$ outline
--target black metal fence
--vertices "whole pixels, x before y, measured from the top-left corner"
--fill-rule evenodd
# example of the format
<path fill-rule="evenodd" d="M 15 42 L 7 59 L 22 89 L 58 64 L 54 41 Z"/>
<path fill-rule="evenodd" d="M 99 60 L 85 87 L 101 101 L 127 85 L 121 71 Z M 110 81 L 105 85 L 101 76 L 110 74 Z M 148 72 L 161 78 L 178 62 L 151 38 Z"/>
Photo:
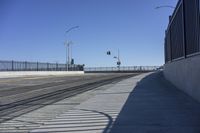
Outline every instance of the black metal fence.
<path fill-rule="evenodd" d="M 0 61 L 0 71 L 68 71 L 66 70 L 71 71 L 83 71 L 84 69 L 83 65 L 70 65 L 55 63 L 47 63 L 35 62 L 19 61 Z"/>
<path fill-rule="evenodd" d="M 188 57 L 192 55 L 196 55 L 196 54 L 200 53 L 200 0 L 179 0 L 179 1 L 172 16 L 170 17 L 170 21 L 168 27 L 166 31 L 165 44 L 165 63 L 170 62 L 179 59 Z"/>
<path fill-rule="evenodd" d="M 87 72 L 144 72 L 155 71 L 159 69 L 160 68 L 162 67 L 159 66 L 123 66 L 119 68 L 117 67 L 88 67 L 84 68 L 84 71 Z"/>

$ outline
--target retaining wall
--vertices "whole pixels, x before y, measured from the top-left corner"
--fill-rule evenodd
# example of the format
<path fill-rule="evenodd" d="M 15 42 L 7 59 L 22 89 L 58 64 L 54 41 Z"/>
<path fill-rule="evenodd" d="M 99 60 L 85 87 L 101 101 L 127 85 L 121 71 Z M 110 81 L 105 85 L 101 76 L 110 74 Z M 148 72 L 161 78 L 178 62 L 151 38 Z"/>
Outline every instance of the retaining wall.
<path fill-rule="evenodd" d="M 200 102 L 200 55 L 196 55 L 198 56 L 195 56 L 180 60 L 174 62 L 168 63 L 164 65 L 164 74 L 165 78 L 175 85 L 178 88 L 182 90 L 191 96 L 196 99 Z"/>

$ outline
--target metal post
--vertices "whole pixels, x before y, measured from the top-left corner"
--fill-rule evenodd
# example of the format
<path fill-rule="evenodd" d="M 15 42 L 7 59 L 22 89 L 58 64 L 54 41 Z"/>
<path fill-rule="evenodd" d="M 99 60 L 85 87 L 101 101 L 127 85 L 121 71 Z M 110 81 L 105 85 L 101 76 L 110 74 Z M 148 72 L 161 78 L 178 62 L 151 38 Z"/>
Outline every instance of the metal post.
<path fill-rule="evenodd" d="M 38 61 L 37 63 L 37 72 L 38 70 Z"/>
<path fill-rule="evenodd" d="M 56 61 L 56 71 L 58 71 L 58 63 Z"/>
<path fill-rule="evenodd" d="M 71 44 L 71 48 L 70 57 L 70 63 L 72 66 L 72 46 Z"/>
<path fill-rule="evenodd" d="M 27 69 L 27 61 L 23 62 L 25 63 L 25 72 Z"/>
<path fill-rule="evenodd" d="M 66 69 L 68 72 L 68 48 L 66 43 Z"/>
<path fill-rule="evenodd" d="M 66 50 L 67 48 L 66 52 L 67 50 L 67 60 L 66 58 L 67 62 L 66 60 L 67 70 L 68 72 L 69 68 L 70 59 L 69 54 L 69 49 L 71 42 L 69 42 L 65 45 L 67 45 L 66 48 L 67 46 Z M 66 31 L 66 35 L 67 34 L 71 31 L 77 28 L 79 28 L 79 26 L 75 26 L 70 28 Z"/>
<path fill-rule="evenodd" d="M 182 26 L 183 30 L 183 50 L 184 58 L 188 57 L 187 56 L 187 49 L 186 51 L 187 47 L 186 42 L 187 44 L 186 37 L 186 27 L 185 20 L 186 22 L 185 17 L 185 4 L 184 0 L 182 0 L 182 10 L 181 8 L 182 12 L 182 16 L 183 28 Z"/>
<path fill-rule="evenodd" d="M 12 67 L 12 71 L 14 71 L 14 61 L 12 59 L 11 63 Z"/>
<path fill-rule="evenodd" d="M 65 42 L 66 50 L 66 70 L 69 71 L 69 48 L 70 42 Z"/>
<path fill-rule="evenodd" d="M 70 42 L 69 44 L 68 42 L 67 47 L 68 53 L 67 51 L 68 57 L 68 59 L 67 66 L 69 72 L 69 65 L 70 61 L 69 52 Z"/>
<path fill-rule="evenodd" d="M 118 67 L 119 72 L 120 70 L 120 64 L 121 66 L 120 57 L 120 53 L 118 48 L 118 64 L 119 62 Z"/>
<path fill-rule="evenodd" d="M 47 63 L 47 72 L 49 69 L 49 63 Z"/>

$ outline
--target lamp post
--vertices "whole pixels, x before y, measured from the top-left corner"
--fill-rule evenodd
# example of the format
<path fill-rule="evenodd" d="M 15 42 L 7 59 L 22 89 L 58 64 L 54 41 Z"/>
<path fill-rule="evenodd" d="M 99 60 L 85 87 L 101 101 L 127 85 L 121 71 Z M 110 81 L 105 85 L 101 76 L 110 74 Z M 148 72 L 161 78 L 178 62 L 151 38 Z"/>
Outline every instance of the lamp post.
<path fill-rule="evenodd" d="M 79 28 L 79 26 L 75 26 L 73 27 L 72 27 L 67 30 L 66 29 L 66 34 L 73 30 L 77 28 Z"/>
<path fill-rule="evenodd" d="M 66 65 L 67 65 L 67 71 L 69 71 L 69 64 L 70 64 L 70 53 L 69 53 L 70 52 L 70 45 L 73 44 L 72 41 L 67 42 L 67 41 L 64 44 L 66 46 Z M 68 34 L 71 31 L 80 27 L 79 26 L 74 26 L 74 27 L 72 27 L 67 30 L 66 31 L 65 33 Z M 72 54 L 72 51 L 71 51 Z M 71 49 L 72 49 L 72 48 Z M 72 56 L 72 55 L 71 55 Z M 72 58 L 72 57 L 71 58 Z"/>
<path fill-rule="evenodd" d="M 67 40 L 64 44 L 66 47 L 66 61 L 67 71 L 69 71 L 70 56 L 69 58 L 70 45 L 72 44 L 72 41 L 67 42 Z"/>

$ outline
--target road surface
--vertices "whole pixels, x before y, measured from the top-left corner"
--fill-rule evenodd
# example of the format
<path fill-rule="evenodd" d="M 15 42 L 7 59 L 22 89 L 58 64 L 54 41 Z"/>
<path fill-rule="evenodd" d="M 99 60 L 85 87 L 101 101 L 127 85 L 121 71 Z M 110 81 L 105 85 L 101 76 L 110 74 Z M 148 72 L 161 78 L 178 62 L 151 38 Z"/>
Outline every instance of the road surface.
<path fill-rule="evenodd" d="M 0 82 L 0 123 L 2 123 L 24 114 L 45 106 L 49 105 L 64 99 L 84 92 L 98 87 L 107 84 L 114 82 L 117 82 L 123 79 L 131 77 L 138 74 L 84 74 L 86 75 L 67 76 L 35 77 L 15 78 L 1 79 Z"/>

